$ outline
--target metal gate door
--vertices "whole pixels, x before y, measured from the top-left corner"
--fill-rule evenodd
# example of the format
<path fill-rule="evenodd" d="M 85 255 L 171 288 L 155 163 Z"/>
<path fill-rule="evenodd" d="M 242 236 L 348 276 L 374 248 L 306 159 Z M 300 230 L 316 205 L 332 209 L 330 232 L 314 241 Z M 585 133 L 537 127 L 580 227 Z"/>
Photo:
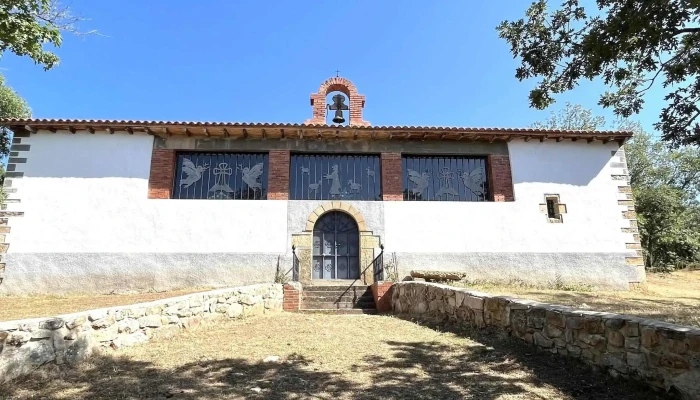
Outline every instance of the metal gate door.
<path fill-rule="evenodd" d="M 313 258 L 312 279 L 359 279 L 359 232 L 357 224 L 351 216 L 343 212 L 333 211 L 322 215 L 315 224 L 313 234 Z"/>

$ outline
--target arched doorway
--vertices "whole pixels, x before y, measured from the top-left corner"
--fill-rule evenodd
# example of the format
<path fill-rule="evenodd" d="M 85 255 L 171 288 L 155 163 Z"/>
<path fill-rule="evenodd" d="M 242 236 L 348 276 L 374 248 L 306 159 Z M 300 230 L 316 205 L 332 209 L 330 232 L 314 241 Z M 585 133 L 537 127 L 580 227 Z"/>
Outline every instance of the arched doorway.
<path fill-rule="evenodd" d="M 359 259 L 360 254 L 359 247 L 359 231 L 357 222 L 347 213 L 339 211 L 332 211 L 324 214 L 317 220 L 313 228 L 312 271 L 312 279 L 359 279 Z"/>

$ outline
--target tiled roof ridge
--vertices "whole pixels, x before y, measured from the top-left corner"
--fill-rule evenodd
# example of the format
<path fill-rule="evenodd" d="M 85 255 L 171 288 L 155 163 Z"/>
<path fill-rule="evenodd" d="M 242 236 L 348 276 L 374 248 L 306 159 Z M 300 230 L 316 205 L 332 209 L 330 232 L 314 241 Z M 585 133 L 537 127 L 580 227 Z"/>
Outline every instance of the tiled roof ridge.
<path fill-rule="evenodd" d="M 148 120 L 124 120 L 102 119 L 61 119 L 27 118 L 18 119 L 8 118 L 1 118 L 0 124 L 9 126 L 27 124 L 47 125 L 56 124 L 113 125 L 133 125 L 156 126 L 168 125 L 175 126 L 212 126 L 235 127 L 294 128 L 315 128 L 371 130 L 430 130 L 453 131 L 490 132 L 515 133 L 534 133 L 608 135 L 633 135 L 628 131 L 604 130 L 597 131 L 530 128 L 478 127 L 408 126 L 391 125 L 375 126 L 352 126 L 317 124 L 287 123 L 234 122 L 200 121 L 170 121 Z"/>

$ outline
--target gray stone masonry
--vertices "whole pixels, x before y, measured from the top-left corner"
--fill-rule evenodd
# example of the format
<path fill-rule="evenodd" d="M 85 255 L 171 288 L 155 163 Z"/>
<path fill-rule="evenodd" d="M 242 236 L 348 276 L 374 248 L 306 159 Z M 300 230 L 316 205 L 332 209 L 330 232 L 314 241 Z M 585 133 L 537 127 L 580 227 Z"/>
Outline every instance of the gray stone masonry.
<path fill-rule="evenodd" d="M 604 369 L 614 376 L 641 380 L 651 386 L 668 391 L 674 388 L 688 399 L 700 399 L 700 329 L 666 323 L 660 321 L 616 314 L 577 310 L 569 307 L 541 303 L 533 301 L 499 296 L 436 284 L 419 282 L 404 282 L 393 285 L 391 303 L 392 311 L 396 314 L 427 321 L 448 324 L 465 324 L 480 328 L 496 329 L 542 350 L 568 357 L 579 359 L 585 363 Z"/>
<path fill-rule="evenodd" d="M 0 385 L 22 376 L 45 364 L 74 364 L 90 355 L 94 349 L 101 347 L 122 348 L 146 342 L 154 335 L 171 335 L 181 329 L 188 329 L 204 321 L 216 318 L 241 318 L 265 313 L 282 311 L 283 293 L 281 284 L 261 284 L 248 286 L 197 293 L 145 303 L 94 310 L 53 317 L 0 322 Z"/>

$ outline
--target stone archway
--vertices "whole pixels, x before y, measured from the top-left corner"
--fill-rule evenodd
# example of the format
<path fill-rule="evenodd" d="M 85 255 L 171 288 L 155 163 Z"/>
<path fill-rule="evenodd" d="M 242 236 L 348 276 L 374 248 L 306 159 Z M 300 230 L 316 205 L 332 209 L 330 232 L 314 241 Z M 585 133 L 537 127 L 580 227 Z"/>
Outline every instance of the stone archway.
<path fill-rule="evenodd" d="M 367 228 L 367 224 L 359 210 L 350 203 L 341 201 L 332 201 L 324 203 L 311 212 L 307 219 L 304 231 L 292 235 L 292 243 L 295 247 L 297 256 L 299 259 L 299 279 L 302 284 L 311 284 L 313 273 L 312 267 L 313 259 L 313 232 L 316 224 L 320 217 L 330 212 L 342 212 L 352 217 L 357 225 L 359 233 L 359 280 L 368 285 L 373 283 L 373 272 L 372 268 L 365 270 L 380 252 L 380 237 L 375 235 Z"/>

